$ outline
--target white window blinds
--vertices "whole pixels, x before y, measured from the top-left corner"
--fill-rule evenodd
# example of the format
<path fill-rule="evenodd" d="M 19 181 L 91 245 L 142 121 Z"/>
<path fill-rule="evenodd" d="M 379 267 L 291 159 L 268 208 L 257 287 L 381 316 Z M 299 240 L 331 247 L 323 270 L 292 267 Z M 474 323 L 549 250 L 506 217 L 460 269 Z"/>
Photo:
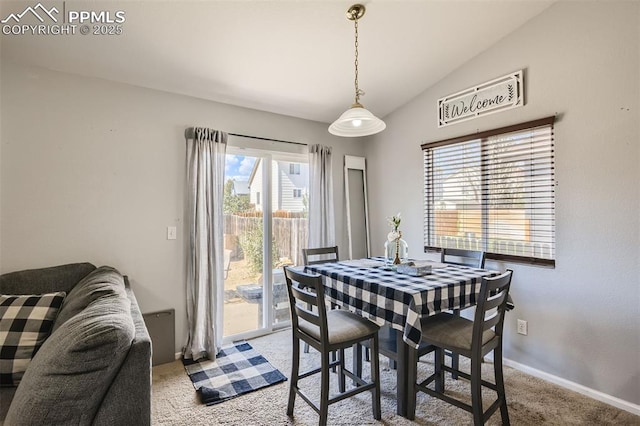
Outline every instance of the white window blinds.
<path fill-rule="evenodd" d="M 433 250 L 448 247 L 485 251 L 488 258 L 554 265 L 555 261 L 554 150 L 553 126 L 554 116 L 543 119 L 457 138 L 422 144 L 424 159 L 425 197 L 424 235 L 425 250 Z"/>

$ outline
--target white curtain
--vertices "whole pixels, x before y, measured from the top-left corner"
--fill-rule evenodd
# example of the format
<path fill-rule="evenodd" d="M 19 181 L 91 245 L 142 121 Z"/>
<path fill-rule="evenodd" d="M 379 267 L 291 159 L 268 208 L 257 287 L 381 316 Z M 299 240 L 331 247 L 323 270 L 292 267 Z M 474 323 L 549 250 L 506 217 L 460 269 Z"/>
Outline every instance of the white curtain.
<path fill-rule="evenodd" d="M 312 248 L 319 247 L 335 246 L 335 224 L 334 211 L 331 148 L 326 146 L 316 145 L 309 146 L 309 164 L 310 182 L 309 205 L 309 234 L 308 247 Z"/>
<path fill-rule="evenodd" d="M 193 128 L 193 138 L 187 138 L 186 222 L 188 227 L 187 266 L 186 288 L 187 300 L 188 339 L 182 355 L 187 359 L 209 358 L 213 361 L 222 343 L 222 331 L 216 329 L 216 324 L 222 324 L 222 310 L 217 308 L 218 302 L 222 301 L 224 280 L 223 229 L 223 196 L 225 159 L 227 136 L 225 132 L 203 128 Z"/>

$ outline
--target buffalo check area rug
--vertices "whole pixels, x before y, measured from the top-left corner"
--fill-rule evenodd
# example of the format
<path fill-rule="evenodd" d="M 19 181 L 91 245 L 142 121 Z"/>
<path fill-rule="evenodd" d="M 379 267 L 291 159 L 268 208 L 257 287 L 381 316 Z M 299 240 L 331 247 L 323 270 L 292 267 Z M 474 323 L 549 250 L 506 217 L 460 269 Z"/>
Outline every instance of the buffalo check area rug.
<path fill-rule="evenodd" d="M 279 370 L 275 368 L 261 355 L 253 349 L 249 343 L 242 341 L 223 346 L 213 362 L 207 359 L 197 361 L 182 359 L 184 366 L 203 404 L 213 405 L 241 395 L 288 380 Z"/>

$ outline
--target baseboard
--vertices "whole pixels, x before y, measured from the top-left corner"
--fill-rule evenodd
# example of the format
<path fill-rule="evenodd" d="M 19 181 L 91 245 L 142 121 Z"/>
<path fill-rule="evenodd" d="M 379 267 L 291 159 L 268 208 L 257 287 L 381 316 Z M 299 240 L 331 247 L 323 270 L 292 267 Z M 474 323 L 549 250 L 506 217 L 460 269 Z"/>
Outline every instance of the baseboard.
<path fill-rule="evenodd" d="M 632 403 L 576 383 L 525 365 L 503 357 L 503 364 L 523 372 L 530 375 L 555 384 L 597 400 L 634 414 L 640 416 L 640 405 Z"/>
<path fill-rule="evenodd" d="M 180 352 L 176 352 L 175 354 L 175 358 L 176 360 L 181 359 L 182 355 L 182 353 Z"/>

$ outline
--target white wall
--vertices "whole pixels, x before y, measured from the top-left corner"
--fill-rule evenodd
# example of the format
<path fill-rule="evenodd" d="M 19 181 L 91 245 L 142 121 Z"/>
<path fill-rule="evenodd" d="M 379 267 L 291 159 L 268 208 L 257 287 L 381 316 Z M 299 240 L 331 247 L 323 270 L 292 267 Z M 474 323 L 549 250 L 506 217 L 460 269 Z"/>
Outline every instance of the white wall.
<path fill-rule="evenodd" d="M 514 264 L 488 264 L 500 268 L 509 267 L 515 270 L 512 292 L 517 308 L 507 315 L 506 357 L 525 365 L 636 404 L 640 404 L 640 175 L 639 128 L 640 86 L 640 4 L 636 2 L 559 2 L 398 110 L 386 117 L 387 131 L 373 137 L 367 151 L 369 166 L 370 193 L 373 247 L 380 255 L 388 228 L 385 218 L 401 210 L 403 216 L 402 229 L 412 256 L 432 257 L 423 253 L 423 170 L 420 144 L 558 114 L 556 126 L 556 222 L 557 256 L 555 269 Z M 437 99 L 519 69 L 525 69 L 526 103 L 524 107 L 437 129 Z M 515 324 L 518 317 L 529 321 L 529 336 L 516 335 Z"/>
<path fill-rule="evenodd" d="M 235 107 L 162 92 L 20 65 L 2 58 L 1 102 L 0 225 L 0 272 L 86 261 L 99 265 L 112 265 L 129 276 L 143 312 L 172 308 L 176 309 L 176 351 L 184 344 L 186 335 L 183 232 L 183 191 L 185 172 L 184 129 L 194 124 L 242 134 L 333 146 L 337 242 L 345 253 L 347 246 L 344 216 L 342 165 L 344 154 L 363 155 L 361 141 L 331 137 L 325 124 Z M 178 226 L 178 240 L 166 240 L 166 226 Z"/>

